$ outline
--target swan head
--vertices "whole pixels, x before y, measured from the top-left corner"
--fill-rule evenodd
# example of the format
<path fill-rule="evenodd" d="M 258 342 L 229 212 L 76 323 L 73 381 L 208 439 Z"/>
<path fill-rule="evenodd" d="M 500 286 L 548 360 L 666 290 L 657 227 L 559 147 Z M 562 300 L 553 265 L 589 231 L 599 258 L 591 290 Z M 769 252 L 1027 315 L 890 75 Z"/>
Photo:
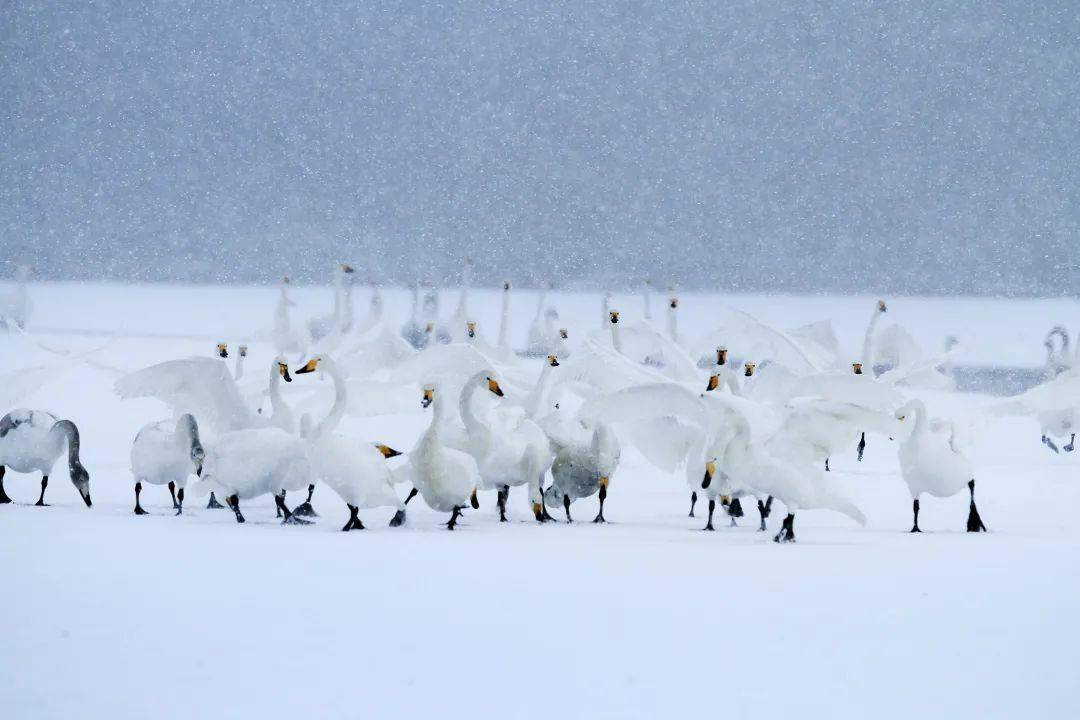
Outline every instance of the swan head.
<path fill-rule="evenodd" d="M 355 272 L 354 268 L 346 263 L 340 264 L 340 269 L 342 273 L 351 275 Z"/>
<path fill-rule="evenodd" d="M 435 396 L 435 387 L 431 385 L 426 385 L 423 389 L 421 404 L 422 408 L 428 408 L 433 403 Z"/>
<path fill-rule="evenodd" d="M 546 358 L 546 362 L 549 366 L 554 367 L 559 367 L 560 365 L 557 359 L 557 356 L 553 354 L 549 354 Z"/>
<path fill-rule="evenodd" d="M 564 340 L 568 339 L 568 330 L 565 328 L 560 328 L 559 331 L 560 338 Z"/>
<path fill-rule="evenodd" d="M 277 366 L 278 372 L 281 378 L 286 382 L 292 382 L 292 378 L 289 372 L 288 366 L 285 362 L 281 360 L 277 360 Z"/>
<path fill-rule="evenodd" d="M 672 310 L 677 309 L 680 300 L 676 297 L 671 297 L 669 300 L 669 306 Z"/>
<path fill-rule="evenodd" d="M 707 489 L 710 485 L 716 472 L 716 468 L 715 459 L 711 459 L 705 462 L 705 471 L 701 486 L 703 489 Z"/>
<path fill-rule="evenodd" d="M 503 286 L 503 290 L 508 292 L 511 288 L 511 283 L 508 281 L 504 281 Z"/>
<path fill-rule="evenodd" d="M 325 364 L 327 362 L 326 358 L 320 355 L 312 358 L 300 368 L 295 371 L 295 374 L 305 374 L 313 372 L 318 369 L 321 364 Z"/>
<path fill-rule="evenodd" d="M 852 365 L 853 373 L 856 375 L 863 375 L 863 363 L 859 362 L 853 362 Z"/>
<path fill-rule="evenodd" d="M 288 285 L 290 284 L 290 280 L 289 276 L 286 275 L 281 278 L 281 284 L 284 285 Z"/>
<path fill-rule="evenodd" d="M 610 310 L 609 312 L 610 322 L 613 324 L 617 324 L 619 321 L 620 312 L 616 310 Z"/>
<path fill-rule="evenodd" d="M 477 325 L 476 322 L 470 321 L 466 323 L 467 336 L 471 339 L 475 338 Z"/>
<path fill-rule="evenodd" d="M 719 386 L 719 375 L 715 373 L 709 377 L 706 389 L 707 392 L 715 391 Z"/>
<path fill-rule="evenodd" d="M 89 474 L 83 466 L 79 465 L 70 468 L 71 481 L 79 493 L 87 507 L 92 507 L 89 484 L 90 480 Z"/>
<path fill-rule="evenodd" d="M 227 343 L 222 342 L 216 345 L 216 354 L 221 358 L 228 358 Z"/>
<path fill-rule="evenodd" d="M 746 362 L 744 365 L 744 377 L 752 377 L 758 364 L 751 362 Z"/>
<path fill-rule="evenodd" d="M 723 346 L 718 346 L 716 350 L 717 356 L 717 365 L 721 366 L 726 365 L 728 352 L 727 348 Z"/>
<path fill-rule="evenodd" d="M 239 345 L 238 352 L 240 357 L 246 357 L 248 352 L 248 345 Z"/>
<path fill-rule="evenodd" d="M 425 326 L 425 333 L 430 335 L 434 330 L 434 323 L 432 322 L 428 322 Z"/>
<path fill-rule="evenodd" d="M 490 392 L 499 397 L 504 397 L 504 393 L 501 388 L 497 380 L 490 375 L 486 376 L 487 388 Z"/>
<path fill-rule="evenodd" d="M 377 444 L 376 449 L 382 454 L 384 458 L 390 458 L 399 456 L 404 454 L 384 444 Z"/>
<path fill-rule="evenodd" d="M 887 313 L 887 306 L 885 300 L 879 299 L 877 303 L 877 311 L 880 313 Z"/>

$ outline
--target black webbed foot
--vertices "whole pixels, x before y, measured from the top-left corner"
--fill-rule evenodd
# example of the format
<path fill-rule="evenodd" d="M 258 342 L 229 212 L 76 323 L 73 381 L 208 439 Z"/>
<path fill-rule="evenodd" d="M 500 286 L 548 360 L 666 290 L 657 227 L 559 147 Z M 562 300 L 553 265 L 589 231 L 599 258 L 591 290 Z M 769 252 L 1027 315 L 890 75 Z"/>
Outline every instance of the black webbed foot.
<path fill-rule="evenodd" d="M 405 524 L 406 516 L 406 511 L 403 509 L 399 509 L 392 518 L 389 523 L 389 527 L 399 527 Z"/>
<path fill-rule="evenodd" d="M 218 502 L 213 491 L 210 494 L 209 503 L 208 501 L 207 509 L 224 509 L 224 506 Z"/>
<path fill-rule="evenodd" d="M 313 507 L 309 501 L 305 501 L 292 510 L 292 515 L 302 517 L 300 518 L 309 517 L 319 517 L 318 513 L 313 508 Z"/>

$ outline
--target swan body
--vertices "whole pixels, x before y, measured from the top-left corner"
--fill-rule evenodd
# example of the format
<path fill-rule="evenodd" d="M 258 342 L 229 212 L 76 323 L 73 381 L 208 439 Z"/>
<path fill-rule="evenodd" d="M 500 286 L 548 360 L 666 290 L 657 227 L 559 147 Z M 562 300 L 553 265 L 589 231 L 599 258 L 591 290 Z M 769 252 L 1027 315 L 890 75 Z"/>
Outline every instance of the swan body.
<path fill-rule="evenodd" d="M 281 281 L 279 295 L 274 314 L 273 341 L 276 353 L 281 354 L 304 352 L 306 344 L 299 332 L 292 325 L 290 309 L 295 306 L 295 302 L 290 299 L 288 293 L 290 281 L 286 275 Z"/>
<path fill-rule="evenodd" d="M 191 414 L 184 414 L 177 421 L 167 420 L 146 424 L 137 434 L 132 445 L 130 457 L 132 473 L 136 483 L 136 514 L 142 514 L 138 498 L 142 483 L 157 485 L 168 485 L 171 491 L 180 490 L 179 501 L 173 496 L 174 509 L 182 512 L 183 492 L 191 475 L 201 473 L 205 453 L 200 440 L 197 422 Z"/>
<path fill-rule="evenodd" d="M 600 492 L 604 501 L 612 477 L 618 468 L 621 452 L 621 447 L 613 428 L 600 422 L 589 433 L 589 428 L 580 421 L 576 423 L 580 429 L 569 436 L 562 434 L 560 440 L 551 439 L 555 455 L 551 468 L 553 483 L 545 492 L 546 499 L 554 505 L 563 504 L 568 522 L 571 521 L 570 506 L 574 501 Z M 603 501 L 594 522 L 603 522 Z"/>
<path fill-rule="evenodd" d="M 0 502 L 11 502 L 3 489 L 3 470 L 8 467 L 19 473 L 42 472 L 41 494 L 37 504 L 44 505 L 44 493 L 54 466 L 66 447 L 68 451 L 68 467 L 71 481 L 88 507 L 92 506 L 89 488 L 89 475 L 79 458 L 80 436 L 77 427 L 69 420 L 62 420 L 45 411 L 20 408 L 12 411 L 0 418 Z"/>
<path fill-rule="evenodd" d="M 351 293 L 351 277 L 355 271 L 349 264 L 339 264 L 335 269 L 333 277 L 333 310 L 330 315 L 311 319 L 308 323 L 308 334 L 313 342 L 324 341 L 332 335 L 346 334 L 351 328 L 353 316 Z"/>
<path fill-rule="evenodd" d="M 431 406 L 433 411 L 431 423 L 410 455 L 410 478 L 428 506 L 437 511 L 453 513 L 447 528 L 453 529 L 461 509 L 471 501 L 474 508 L 479 506 L 475 495 L 481 481 L 479 469 L 475 460 L 470 454 L 444 446 L 442 439 L 443 425 L 445 421 L 445 406 L 438 387 L 430 385 L 425 387 L 422 402 L 423 407 Z"/>
<path fill-rule="evenodd" d="M 21 266 L 16 270 L 15 279 L 15 287 L 13 291 L 0 297 L 0 327 L 25 329 L 32 307 L 26 284 L 30 276 L 30 268 L 26 266 Z"/>

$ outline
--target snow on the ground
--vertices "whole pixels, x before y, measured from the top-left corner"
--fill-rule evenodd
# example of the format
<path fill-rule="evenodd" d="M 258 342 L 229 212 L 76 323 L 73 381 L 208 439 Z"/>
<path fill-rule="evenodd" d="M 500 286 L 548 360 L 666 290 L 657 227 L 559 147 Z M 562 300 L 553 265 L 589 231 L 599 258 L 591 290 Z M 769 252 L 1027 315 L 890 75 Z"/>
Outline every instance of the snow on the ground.
<path fill-rule="evenodd" d="M 246 525 L 190 496 L 183 517 L 174 517 L 165 488 L 147 487 L 142 498 L 151 516 L 135 517 L 128 457 L 131 439 L 141 424 L 168 415 L 155 400 L 121 401 L 110 390 L 117 374 L 168 358 L 209 354 L 214 342 L 254 338 L 272 323 L 273 289 L 37 285 L 29 336 L 0 335 L 0 413 L 17 406 L 48 408 L 79 423 L 95 507 L 84 508 L 59 462 L 44 508 L 34 508 L 39 478 L 8 473 L 4 483 L 18 504 L 0 507 L 3 627 L 0 634 L 2 716 L 11 718 L 138 717 L 685 717 L 714 714 L 756 717 L 1073 717 L 1080 711 L 1074 650 L 1080 637 L 1080 533 L 1072 516 L 1080 500 L 1080 455 L 1053 455 L 1040 444 L 1035 421 L 1015 418 L 989 426 L 970 449 L 977 471 L 979 509 L 991 533 L 965 534 L 966 497 L 923 500 L 922 535 L 910 535 L 910 496 L 899 478 L 894 442 L 872 435 L 863 464 L 851 454 L 831 463 L 870 520 L 864 529 L 825 511 L 799 514 L 794 546 L 770 542 L 783 511 L 775 508 L 768 534 L 758 533 L 752 506 L 738 527 L 703 534 L 703 502 L 695 519 L 687 518 L 688 492 L 683 476 L 666 476 L 628 452 L 612 486 L 605 527 L 591 524 L 595 499 L 574 505 L 575 524 L 535 526 L 520 490 L 512 492 L 513 524 L 499 526 L 491 494 L 454 534 L 441 528 L 445 518 L 413 502 L 407 528 L 389 529 L 390 510 L 362 512 L 367 532 L 340 533 L 348 513 L 328 488 L 315 491 L 321 519 L 312 527 L 281 527 L 268 499 L 245 504 Z M 1046 327 L 1077 315 L 1066 301 L 894 299 L 889 315 L 934 350 L 947 334 L 959 334 L 982 362 L 1039 364 Z M 728 301 L 785 327 L 831 316 L 843 345 L 855 352 L 870 312 L 872 298 L 714 297 L 683 294 L 681 330 L 707 329 L 711 304 Z M 420 414 L 347 420 L 347 431 L 408 450 L 429 418 Z M 598 295 L 552 296 L 570 330 L 586 333 L 599 325 Z M 499 311 L 493 296 L 477 291 L 472 304 L 492 336 Z M 299 312 L 327 312 L 329 291 L 313 288 L 298 292 Z M 515 334 L 523 339 L 536 297 L 522 293 L 515 301 Z M 930 394 L 931 409 L 963 410 L 980 399 Z M 247 371 L 262 374 L 270 345 L 254 340 Z M 404 291 L 388 293 L 388 306 L 403 317 L 409 297 Z M 627 315 L 640 312 L 639 297 L 616 298 Z M 451 313 L 456 297 L 446 294 L 442 313 Z"/>

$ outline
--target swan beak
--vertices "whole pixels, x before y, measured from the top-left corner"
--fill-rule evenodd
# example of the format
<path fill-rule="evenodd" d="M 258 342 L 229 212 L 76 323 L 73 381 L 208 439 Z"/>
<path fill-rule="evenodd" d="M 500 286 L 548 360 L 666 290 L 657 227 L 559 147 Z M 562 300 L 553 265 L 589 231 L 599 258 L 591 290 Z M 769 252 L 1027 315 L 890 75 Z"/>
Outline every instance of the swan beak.
<path fill-rule="evenodd" d="M 377 445 L 377 449 L 381 452 L 384 458 L 390 458 L 402 455 L 400 451 L 395 450 L 386 445 L 381 444 Z"/>
<path fill-rule="evenodd" d="M 884 300 L 879 300 L 878 303 L 878 308 L 881 313 L 883 313 L 887 312 L 887 306 Z"/>
<path fill-rule="evenodd" d="M 352 274 L 356 271 L 350 265 L 346 264 L 342 264 L 341 269 L 344 273 L 348 274 Z"/>
<path fill-rule="evenodd" d="M 219 357 L 224 359 L 229 357 L 226 343 L 219 343 L 216 347 L 217 352 Z"/>
<path fill-rule="evenodd" d="M 246 345 L 240 345 L 238 350 L 241 357 L 246 357 L 247 355 L 248 349 Z"/>
<path fill-rule="evenodd" d="M 294 372 L 297 374 L 303 374 L 310 373 L 316 370 L 318 363 L 316 359 L 310 359 L 304 366 Z"/>
<path fill-rule="evenodd" d="M 719 385 L 719 376 L 714 374 L 709 377 L 707 386 L 706 391 L 713 391 L 717 389 Z"/>
<path fill-rule="evenodd" d="M 479 509 L 480 506 L 477 495 L 477 491 L 475 487 L 470 496 L 470 504 L 473 509 Z"/>
<path fill-rule="evenodd" d="M 203 470 L 203 467 L 202 463 L 198 463 L 196 467 L 196 476 L 200 478 L 201 478 Z"/>
<path fill-rule="evenodd" d="M 724 508 L 730 506 L 731 502 L 731 495 L 721 495 L 720 498 L 721 504 Z"/>
<path fill-rule="evenodd" d="M 564 328 L 562 328 L 559 332 L 561 339 L 568 339 L 568 330 Z"/>
<path fill-rule="evenodd" d="M 290 374 L 288 369 L 287 364 L 278 362 L 279 373 L 285 382 L 292 382 L 292 378 Z"/>
<path fill-rule="evenodd" d="M 744 377 L 752 377 L 754 373 L 756 366 L 754 363 L 746 363 L 744 366 Z"/>
<path fill-rule="evenodd" d="M 609 311 L 610 319 L 611 324 L 617 324 L 619 321 L 619 311 Z"/>
<path fill-rule="evenodd" d="M 717 348 L 717 365 L 725 365 L 727 357 L 728 350 L 724 348 Z"/>
<path fill-rule="evenodd" d="M 705 471 L 701 487 L 706 490 L 711 484 L 715 470 L 715 463 L 712 461 L 708 461 L 705 466 Z"/>
<path fill-rule="evenodd" d="M 555 355 L 548 355 L 547 360 L 548 364 L 552 367 L 559 367 L 560 365 Z"/>
<path fill-rule="evenodd" d="M 87 507 L 92 507 L 92 503 L 91 498 L 89 491 L 85 493 L 81 493 L 83 499 Z"/>
<path fill-rule="evenodd" d="M 504 393 L 498 383 L 495 379 L 489 377 L 487 380 L 488 386 L 489 391 L 499 397 L 504 397 Z"/>
<path fill-rule="evenodd" d="M 476 322 L 467 322 L 467 334 L 469 338 L 475 338 L 476 326 Z"/>
<path fill-rule="evenodd" d="M 902 415 L 897 418 L 897 419 L 902 422 L 904 421 L 906 417 L 905 415 Z"/>
<path fill-rule="evenodd" d="M 605 475 L 601 475 L 599 479 L 599 488 L 607 488 L 609 483 L 609 476 Z"/>
<path fill-rule="evenodd" d="M 423 396 L 421 402 L 421 406 L 426 409 L 428 407 L 432 404 L 434 396 L 433 390 L 429 389 L 425 389 L 423 392 Z"/>

